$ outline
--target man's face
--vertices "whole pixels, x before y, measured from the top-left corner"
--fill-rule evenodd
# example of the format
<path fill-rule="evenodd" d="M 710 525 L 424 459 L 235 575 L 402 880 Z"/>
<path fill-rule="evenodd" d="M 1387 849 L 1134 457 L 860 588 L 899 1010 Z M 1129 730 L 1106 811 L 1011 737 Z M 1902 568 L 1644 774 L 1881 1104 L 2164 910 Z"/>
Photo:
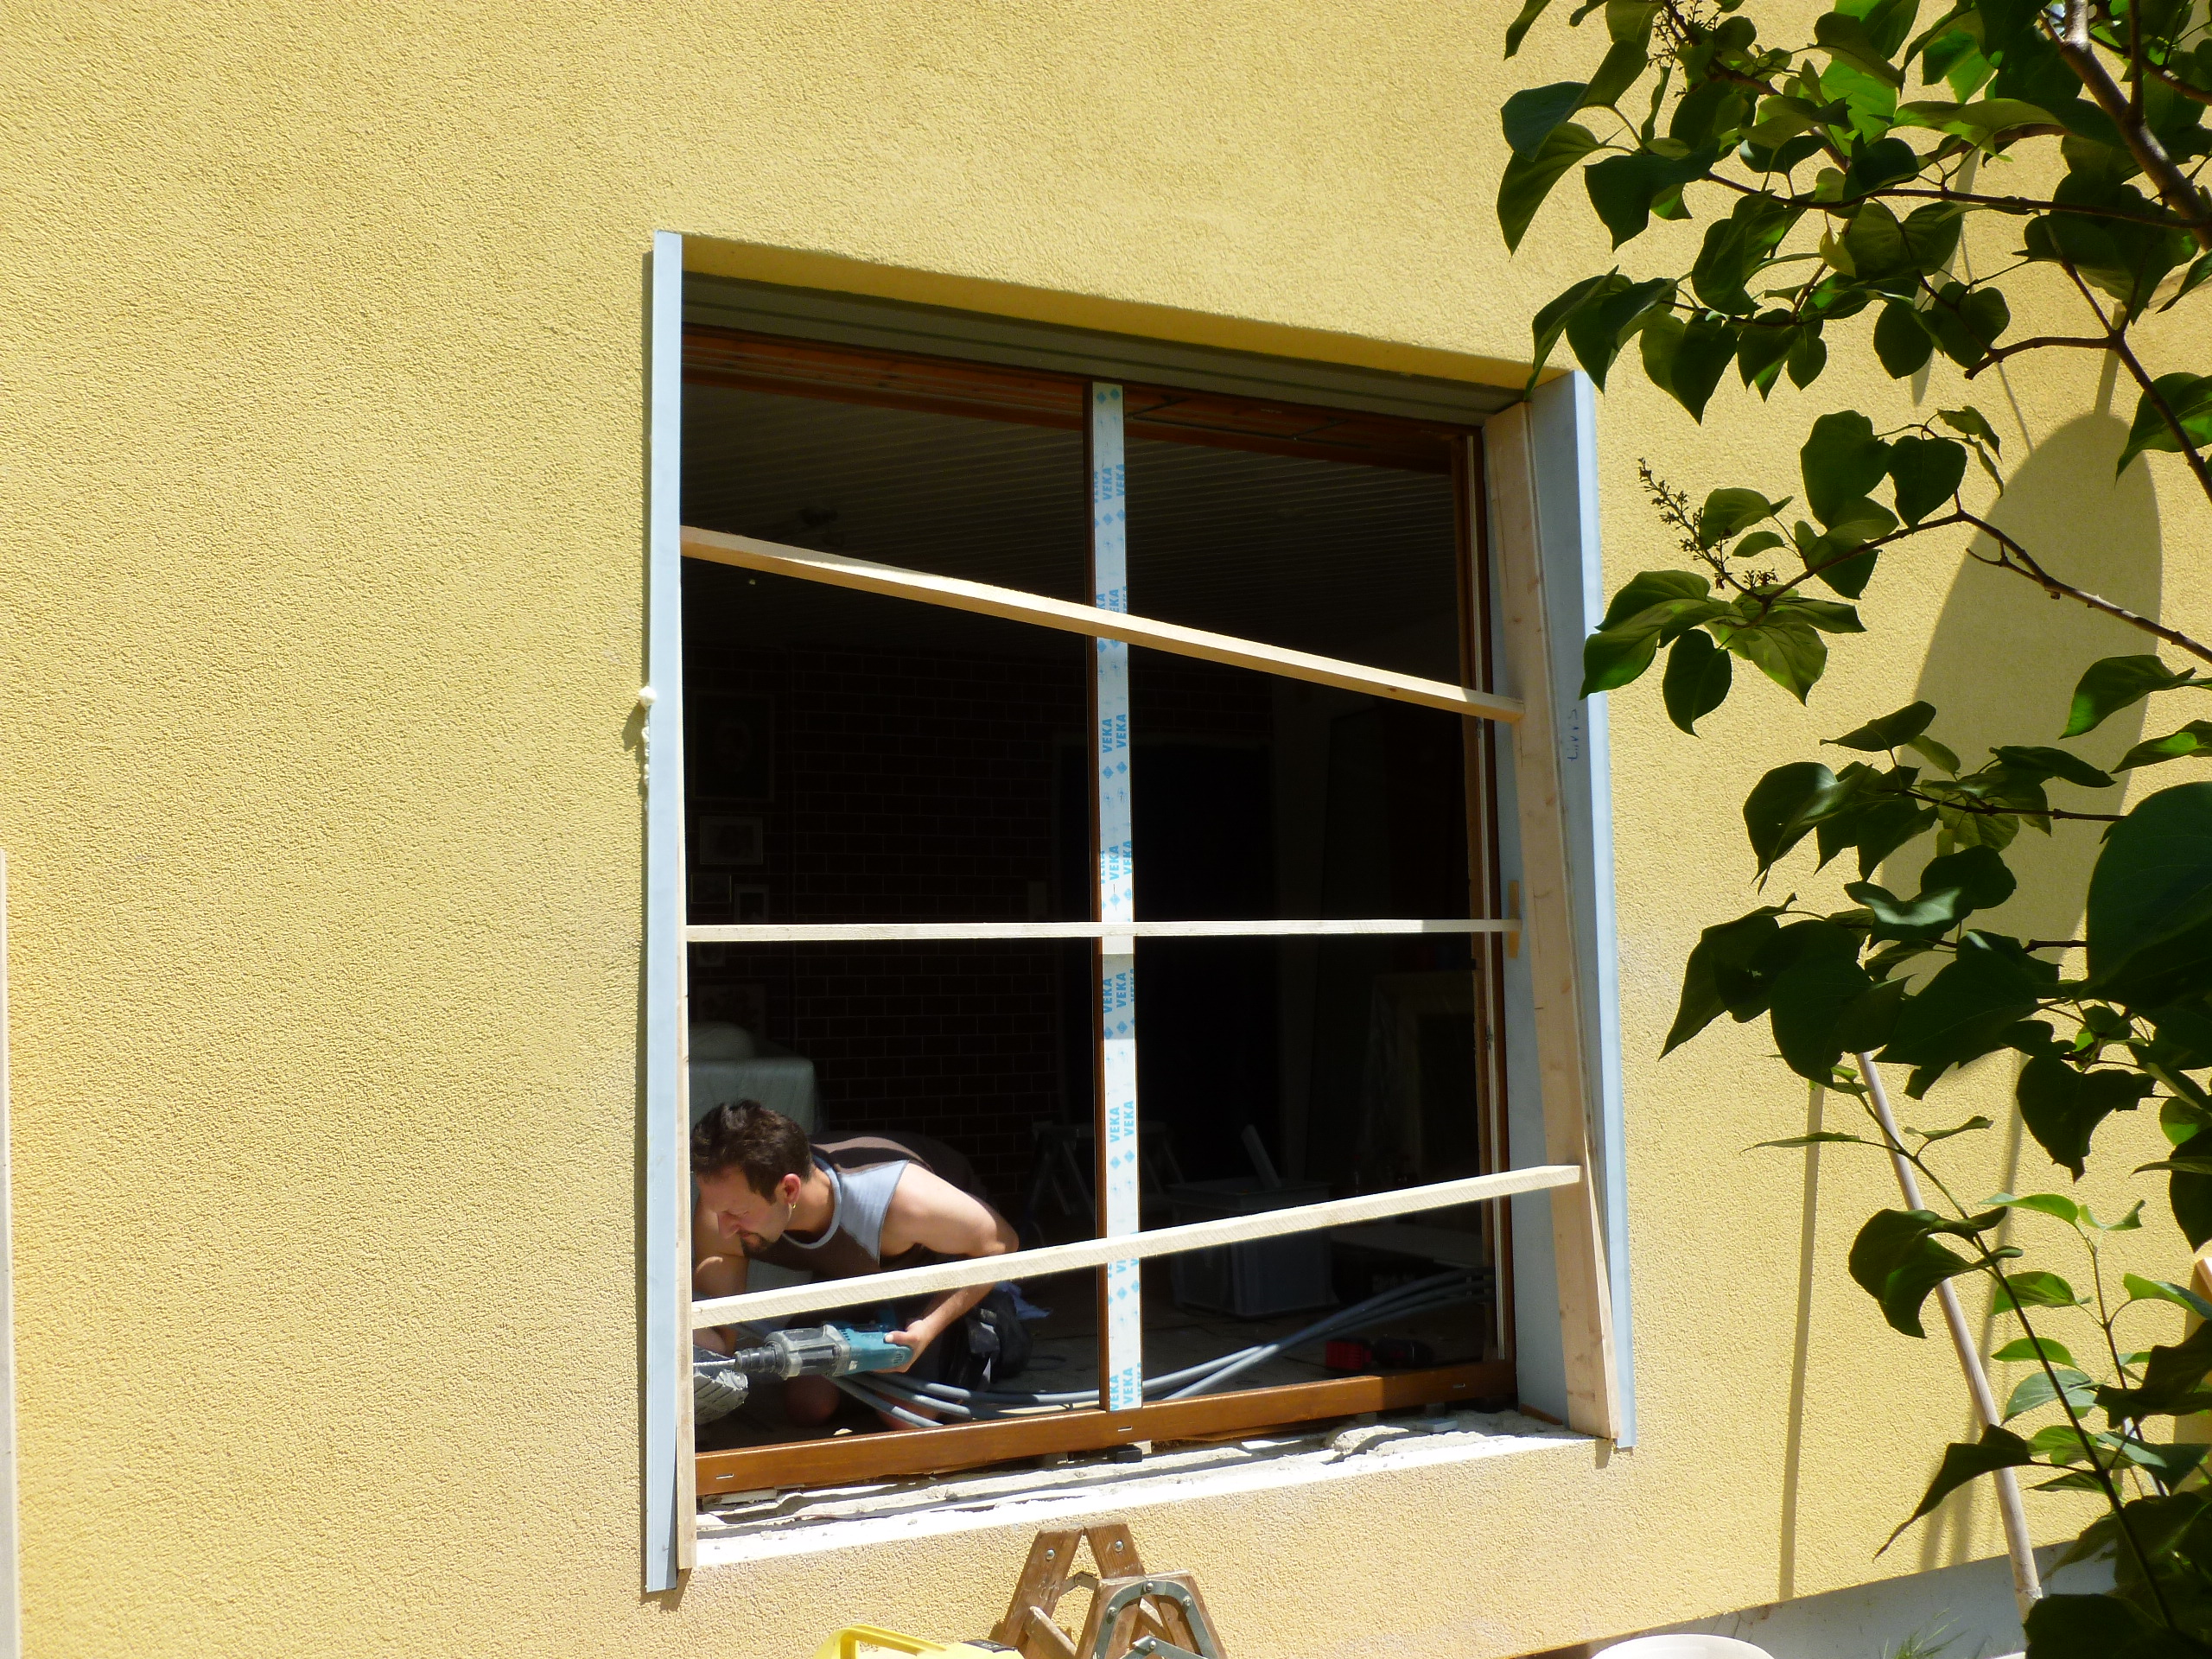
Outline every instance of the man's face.
<path fill-rule="evenodd" d="M 797 1175 L 785 1176 L 773 1194 L 765 1196 L 753 1190 L 741 1172 L 734 1169 L 698 1179 L 705 1219 L 723 1243 L 736 1244 L 748 1255 L 757 1255 L 781 1236 L 789 1223 L 791 1202 L 796 1198 L 800 1183 Z"/>

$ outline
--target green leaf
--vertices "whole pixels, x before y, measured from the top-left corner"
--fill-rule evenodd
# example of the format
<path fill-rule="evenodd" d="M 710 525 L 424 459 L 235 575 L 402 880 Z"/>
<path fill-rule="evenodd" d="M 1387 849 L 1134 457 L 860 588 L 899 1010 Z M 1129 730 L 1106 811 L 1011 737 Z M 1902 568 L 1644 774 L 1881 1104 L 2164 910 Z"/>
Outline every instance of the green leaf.
<path fill-rule="evenodd" d="M 1970 289 L 1954 280 L 1944 284 L 1922 318 L 1948 357 L 1962 367 L 1971 368 L 1983 359 L 2010 324 L 2009 307 L 2001 290 L 1987 287 Z"/>
<path fill-rule="evenodd" d="M 2040 1369 L 2021 1380 L 2006 1401 L 2001 1418 L 2007 1422 L 2032 1411 L 2049 1406 L 2063 1397 L 2077 1414 L 2092 1409 L 2095 1402 L 2094 1385 L 2088 1376 L 2073 1367 L 2053 1366 L 2059 1382 L 2055 1386 L 2050 1375 Z M 2075 1300 L 2047 1302 L 2044 1306 L 2077 1306 Z"/>
<path fill-rule="evenodd" d="M 1600 623 L 1600 632 L 1618 626 L 1658 605 L 1675 601 L 1703 599 L 1710 594 L 1712 585 L 1707 578 L 1694 572 L 1675 569 L 1641 571 L 1615 593 Z"/>
<path fill-rule="evenodd" d="M 1737 353 L 1739 330 L 1719 316 L 1707 315 L 1692 319 L 1675 346 L 1666 389 L 1700 423 L 1707 401 Z"/>
<path fill-rule="evenodd" d="M 2004 1283 L 2020 1306 L 2072 1307 L 2082 1305 L 2082 1299 L 2062 1276 L 2046 1270 L 2030 1270 L 2005 1276 Z M 2080 1379 L 2085 1388 L 2089 1381 L 2085 1376 Z"/>
<path fill-rule="evenodd" d="M 1842 807 L 1849 794 L 1827 766 L 1815 762 L 1796 762 L 1767 772 L 1745 800 L 1742 813 L 1761 877 L 1823 817 Z"/>
<path fill-rule="evenodd" d="M 2048 746 L 2004 746 L 1991 749 L 1992 755 L 2013 772 L 2058 778 L 2084 788 L 2107 788 L 2113 786 L 2114 780 L 2107 773 L 2068 752 Z"/>
<path fill-rule="evenodd" d="M 2212 1177 L 2177 1169 L 2169 1179 L 2169 1205 L 2175 1220 L 2193 1249 L 2202 1249 L 2208 1240 L 2212 1240 Z M 2176 1147 L 2177 1161 L 2190 1161 L 2212 1158 L 2212 1129 L 2200 1130 Z"/>
<path fill-rule="evenodd" d="M 1516 54 L 1529 29 L 1540 16 L 1549 3 L 1549 0 L 1526 0 L 1522 10 L 1505 31 L 1505 50 L 1503 55 L 1509 59 Z"/>
<path fill-rule="evenodd" d="M 2081 1179 L 2094 1129 L 2114 1110 L 2131 1109 L 2153 1090 L 2152 1080 L 2135 1073 L 2113 1070 L 2083 1071 L 2052 1052 L 2030 1058 L 2022 1068 L 2016 1084 L 2016 1096 L 2026 1127 L 2054 1162 L 2068 1167 L 2075 1179 Z"/>
<path fill-rule="evenodd" d="M 2069 737 L 2088 733 L 2109 716 L 2151 694 L 2175 689 L 2196 680 L 2196 669 L 2171 670 L 2152 654 L 2101 658 L 2083 674 L 2074 692 L 2069 719 L 2062 736 Z"/>
<path fill-rule="evenodd" d="M 1869 35 L 1861 19 L 1841 11 L 1831 11 L 1817 18 L 1815 28 L 1815 43 L 1836 59 L 1896 88 L 1904 85 L 1904 72 L 1893 63 Z"/>
<path fill-rule="evenodd" d="M 1907 524 L 1916 524 L 1954 497 L 1962 480 L 1967 461 L 1966 447 L 1949 439 L 1904 437 L 1891 442 L 1889 467 L 1898 517 Z"/>
<path fill-rule="evenodd" d="M 1839 523 L 1845 509 L 1866 497 L 1887 474 L 1891 446 L 1874 436 L 1872 421 L 1859 411 L 1840 411 L 1819 417 L 1801 451 L 1801 466 L 1808 505 L 1823 526 Z"/>
<path fill-rule="evenodd" d="M 1961 938 L 1952 963 L 1902 1006 L 1897 1032 L 1879 1058 L 1885 1062 L 1907 1064 L 1934 1074 L 2005 1046 L 2008 1031 L 2035 1011 L 2039 999 L 2056 987 L 2056 969 L 2030 957 L 2013 942 L 1971 930 Z"/>
<path fill-rule="evenodd" d="M 1732 655 L 1716 646 L 1706 632 L 1694 628 L 1681 634 L 1671 647 L 1662 680 L 1662 700 L 1669 718 L 1679 729 L 1695 736 L 1695 721 L 1720 706 L 1728 696 L 1732 678 Z"/>
<path fill-rule="evenodd" d="M 1605 387 L 1609 369 L 1627 340 L 1645 322 L 1648 313 L 1670 304 L 1676 288 L 1673 279 L 1659 278 L 1631 285 L 1625 277 L 1610 276 L 1566 317 L 1564 329 L 1578 360 L 1600 390 Z"/>
<path fill-rule="evenodd" d="M 1964 406 L 1957 410 L 1939 410 L 1938 417 L 1953 429 L 1986 443 L 1993 452 L 2001 453 L 2001 441 L 1993 426 L 1978 410 L 1971 406 Z"/>
<path fill-rule="evenodd" d="M 1533 349 L 1530 375 L 1526 390 L 1532 390 L 1551 353 L 1570 321 L 1601 290 L 1611 291 L 1611 286 L 1621 280 L 1617 272 L 1607 272 L 1577 282 L 1540 308 L 1532 322 Z"/>
<path fill-rule="evenodd" d="M 2179 985 L 2197 982 L 2212 960 L 2212 782 L 2182 785 L 2153 794 L 2134 806 L 2108 833 L 2091 876 L 2085 927 L 2090 977 L 2109 995 L 2154 1004 L 2173 1000 Z"/>
<path fill-rule="evenodd" d="M 2212 443 L 2212 377 L 2178 372 L 2158 376 L 2152 383 L 2153 391 L 2164 400 L 2185 433 L 2190 446 L 2200 449 Z M 2141 396 L 2115 472 L 2124 472 L 2131 461 L 2145 449 L 2179 453 L 2183 447 L 2149 391 Z"/>
<path fill-rule="evenodd" d="M 1872 982 L 1857 961 L 1858 940 L 1853 932 L 1830 921 L 1812 918 L 1785 926 L 1762 951 L 1755 965 L 1770 972 L 1770 1025 L 1778 1052 L 1793 1071 L 1815 1083 L 1827 1084 L 1844 1050 L 1835 1033 L 1842 1008 L 1871 987 Z"/>
<path fill-rule="evenodd" d="M 1953 751 L 1931 736 L 1923 734 L 1908 741 L 1905 746 L 1933 764 L 1956 777 L 1961 766 L 1959 759 Z"/>
<path fill-rule="evenodd" d="M 1827 633 L 1862 633 L 1866 631 L 1856 607 L 1834 601 L 1804 597 L 1795 593 L 1776 596 L 1770 614 L 1777 619 L 1799 622 Z"/>
<path fill-rule="evenodd" d="M 1764 906 L 1734 920 L 1704 929 L 1687 963 L 1678 1011 L 1662 1051 L 1662 1058 L 1698 1033 L 1725 1011 L 1741 1022 L 1756 1017 L 1766 1008 L 1764 983 L 1750 972 L 1750 963 L 1778 932 L 1776 906 Z"/>
<path fill-rule="evenodd" d="M 1594 162 L 1585 172 L 1584 183 L 1594 211 L 1611 232 L 1615 249 L 1643 232 L 1658 201 L 1710 172 L 1721 154 L 1717 149 L 1703 149 L 1674 158 L 1647 149 Z"/>
<path fill-rule="evenodd" d="M 2142 1383 L 2135 1389 L 2108 1389 L 2100 1391 L 2099 1402 L 2107 1409 L 2133 1419 L 2187 1412 L 2196 1408 L 2194 1397 L 2212 1367 L 2212 1323 L 2207 1323 L 2177 1344 L 2154 1346 L 2145 1366 Z"/>
<path fill-rule="evenodd" d="M 1933 1511 L 1951 1492 L 1976 1478 L 2001 1469 L 2025 1465 L 2034 1462 L 2034 1453 L 2026 1441 L 2000 1427 L 1986 1427 L 1978 1443 L 1953 1443 L 1947 1447 L 1938 1471 L 1912 1515 L 1894 1531 L 1883 1547 L 1885 1551 L 1910 1524 Z"/>
<path fill-rule="evenodd" d="M 1728 218 L 1709 226 L 1691 271 L 1693 286 L 1698 296 L 1714 310 L 1734 315 L 1745 315 L 1756 308 L 1744 285 L 1752 273 L 1760 268 L 1798 218 L 1798 212 L 1762 194 L 1740 196 Z"/>
<path fill-rule="evenodd" d="M 1539 207 L 1564 173 L 1599 145 L 1595 137 L 1577 123 L 1563 123 L 1553 130 L 1536 150 L 1527 156 L 1515 155 L 1502 174 L 1497 205 L 1498 219 L 1509 251 L 1516 250 Z"/>
<path fill-rule="evenodd" d="M 1833 1035 L 1842 1053 L 1853 1055 L 1875 1052 L 1886 1044 L 1894 1030 L 1898 1006 L 1910 988 L 1908 981 L 1901 978 L 1878 983 L 1853 999 L 1837 1015 Z"/>
<path fill-rule="evenodd" d="M 1759 493 L 1747 488 L 1725 488 L 1713 491 L 1707 497 L 1700 513 L 1697 530 L 1700 540 L 1712 546 L 1737 535 L 1788 505 L 1789 500 L 1770 501 Z"/>
<path fill-rule="evenodd" d="M 2000 136 L 2023 127 L 2058 125 L 2054 116 L 2036 105 L 2012 99 L 1989 99 L 1969 103 L 1922 101 L 1901 104 L 1897 111 L 1899 124 L 1925 127 L 1970 140 L 1986 148 L 1994 148 Z"/>
<path fill-rule="evenodd" d="M 2171 1303 L 2202 1319 L 2212 1319 L 2212 1303 L 2191 1290 L 2176 1283 L 2152 1280 L 2131 1272 L 2123 1274 L 2123 1285 L 2129 1294 L 2130 1301 L 2158 1300 Z"/>
<path fill-rule="evenodd" d="M 1791 347 L 1786 360 L 1786 370 L 1794 385 L 1802 389 L 1810 385 L 1825 368 L 1827 350 L 1815 324 L 1811 326 L 1810 331 L 1802 334 Z"/>
<path fill-rule="evenodd" d="M 1877 1147 L 1880 1144 L 1863 1137 L 1837 1131 L 1821 1131 L 1782 1139 L 1755 1143 L 1751 1149 L 1797 1149 L 1818 1144 L 1845 1143 Z"/>
<path fill-rule="evenodd" d="M 2045 1359 L 2055 1364 L 2074 1367 L 2075 1363 L 2069 1350 L 2056 1339 L 2043 1336 L 2023 1336 L 2008 1343 L 1989 1357 L 1994 1362 L 2039 1363 Z"/>
<path fill-rule="evenodd" d="M 1772 390 L 1783 360 L 1799 338 L 1800 327 L 1788 321 L 1787 312 L 1770 311 L 1745 325 L 1741 330 L 1737 362 L 1740 378 L 1746 386 L 1758 385 L 1763 397 Z"/>
<path fill-rule="evenodd" d="M 2212 755 L 2212 721 L 2195 721 L 2163 737 L 2141 742 L 2130 748 L 2112 770 L 2121 771 L 2179 759 L 2194 759 Z"/>
<path fill-rule="evenodd" d="M 1977 1209 L 1998 1208 L 2028 1211 L 2047 1215 L 2078 1228 L 2085 1213 L 2082 1205 L 2063 1194 L 2042 1193 L 2018 1196 L 2000 1192 L 1983 1201 Z"/>
<path fill-rule="evenodd" d="M 1524 89 L 1510 96 L 1500 111 L 1503 133 L 1509 145 L 1516 156 L 1535 154 L 1559 125 L 1582 106 L 1586 83 L 1573 81 Z"/>
<path fill-rule="evenodd" d="M 1847 1261 L 1851 1277 L 1881 1304 L 1886 1322 L 1903 1334 L 1925 1338 L 1919 1313 L 1929 1295 L 1942 1281 L 1973 1269 L 1973 1264 L 1929 1236 L 1941 1219 L 1926 1211 L 1883 1210 L 1868 1219 L 1855 1239 Z"/>
<path fill-rule="evenodd" d="M 2009 899 L 2017 884 L 2013 876 L 1993 849 L 1977 846 L 1933 860 L 1923 873 L 1921 892 L 1912 902 L 1901 902 L 1885 888 L 1866 882 L 1847 884 L 1845 893 L 1870 911 L 1875 918 L 1872 934 L 1876 939 L 1899 940 L 1929 938 L 1955 927 L 1975 909 L 1993 907 Z"/>
<path fill-rule="evenodd" d="M 1827 648 L 1818 632 L 1805 623 L 1778 618 L 1752 626 L 1730 628 L 1724 642 L 1728 649 L 1751 662 L 1802 703 L 1826 669 Z"/>
<path fill-rule="evenodd" d="M 1849 219 L 1840 238 L 1833 238 L 1823 249 L 1834 264 L 1864 281 L 1897 275 L 1910 269 L 1911 258 L 1899 219 L 1881 200 L 1870 200 L 1863 203 Z"/>
<path fill-rule="evenodd" d="M 2030 1650 L 2038 1659 L 2202 1659 L 2205 1649 L 2196 1643 L 2170 1630 L 2117 1594 L 2047 1594 L 2031 1607 L 2024 1622 Z M 2088 1487 L 2101 1491 L 2091 1479 Z"/>
<path fill-rule="evenodd" d="M 1642 38 L 1615 39 L 1580 100 L 1583 107 L 1612 107 L 1648 68 L 1648 18 Z M 1656 7 L 1640 10 L 1656 11 Z"/>
<path fill-rule="evenodd" d="M 1885 303 L 1873 331 L 1872 341 L 1878 359 L 1891 378 L 1904 378 L 1918 372 L 1931 358 L 1936 343 L 1911 303 L 1892 299 Z"/>
<path fill-rule="evenodd" d="M 1936 705 L 1924 701 L 1916 701 L 1892 713 L 1866 723 L 1835 739 L 1823 741 L 1827 743 L 1866 752 L 1889 751 L 1899 747 L 1924 732 L 1936 714 Z"/>

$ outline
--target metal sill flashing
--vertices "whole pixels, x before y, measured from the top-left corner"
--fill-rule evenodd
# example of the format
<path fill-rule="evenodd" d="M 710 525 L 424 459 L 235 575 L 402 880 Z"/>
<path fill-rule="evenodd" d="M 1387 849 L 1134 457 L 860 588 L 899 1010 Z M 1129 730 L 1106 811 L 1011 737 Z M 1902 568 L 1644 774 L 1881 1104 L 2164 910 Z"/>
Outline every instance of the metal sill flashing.
<path fill-rule="evenodd" d="M 1410 1414 L 1305 1434 L 1262 1436 L 1216 1444 L 1180 1444 L 1147 1453 L 1141 1462 L 1116 1462 L 1103 1455 L 1071 1459 L 1056 1465 L 919 1478 L 844 1487 L 727 1497 L 698 1516 L 697 1565 L 702 1569 L 1003 1527 L 1033 1527 L 1105 1509 L 1120 1511 L 1498 1457 L 1592 1446 L 1588 1438 L 1519 1414 L 1465 1412 Z"/>

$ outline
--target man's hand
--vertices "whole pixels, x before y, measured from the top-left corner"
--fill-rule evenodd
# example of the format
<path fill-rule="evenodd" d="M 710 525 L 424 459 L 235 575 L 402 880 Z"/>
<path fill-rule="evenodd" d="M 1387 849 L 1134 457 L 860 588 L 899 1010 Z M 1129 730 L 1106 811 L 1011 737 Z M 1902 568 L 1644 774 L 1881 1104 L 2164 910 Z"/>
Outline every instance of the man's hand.
<path fill-rule="evenodd" d="M 903 1346 L 908 1351 L 908 1357 L 898 1365 L 888 1369 L 893 1373 L 906 1371 L 941 1332 L 942 1325 L 932 1328 L 926 1318 L 912 1327 L 888 1333 L 887 1340 Z"/>

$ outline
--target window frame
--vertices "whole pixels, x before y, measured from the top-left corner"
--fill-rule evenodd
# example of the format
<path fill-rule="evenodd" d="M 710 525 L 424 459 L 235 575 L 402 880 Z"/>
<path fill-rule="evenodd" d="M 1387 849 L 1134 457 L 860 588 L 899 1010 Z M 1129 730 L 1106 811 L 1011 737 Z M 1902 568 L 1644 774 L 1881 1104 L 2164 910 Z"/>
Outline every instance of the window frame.
<path fill-rule="evenodd" d="M 1619 1183 L 1617 1143 L 1594 1156 L 1593 1124 L 1610 1129 L 1618 1124 L 1618 1041 L 1611 1015 L 1610 984 L 1586 985 L 1588 956 L 1610 957 L 1610 849 L 1590 846 L 1592 759 L 1602 759 L 1602 727 L 1585 721 L 1557 672 L 1561 642 L 1570 652 L 1580 645 L 1579 616 L 1564 630 L 1553 617 L 1560 574 L 1546 541 L 1557 542 L 1558 512 L 1539 510 L 1545 483 L 1531 420 L 1557 409 L 1560 399 L 1541 387 L 1535 402 L 1491 415 L 1454 470 L 1463 501 L 1459 518 L 1465 538 L 1491 543 L 1491 591 L 1465 592 L 1465 574 L 1484 569 L 1478 545 L 1462 548 L 1463 663 L 1466 677 L 1481 684 L 1498 660 L 1507 683 L 1530 690 L 1497 759 L 1501 815 L 1516 821 L 1500 824 L 1494 845 L 1488 834 L 1489 810 L 1471 812 L 1471 855 L 1500 873 L 1521 871 L 1523 950 L 1513 953 L 1494 901 L 1505 885 L 1494 878 L 1489 948 L 1503 970 L 1487 976 L 1510 1030 L 1516 1024 L 1530 1027 L 1521 1043 L 1508 1042 L 1506 1065 L 1511 1066 L 1516 1047 L 1537 1060 L 1534 1092 L 1541 1097 L 1525 1147 L 1541 1134 L 1548 1161 L 1580 1171 L 1543 1206 L 1523 1206 L 1499 1232 L 1493 1249 L 1502 1305 L 1519 1285 L 1526 1303 L 1533 1270 L 1556 1282 L 1562 1331 L 1557 1366 L 1560 1414 L 1570 1426 L 1613 1440 L 1625 1433 L 1608 1328 L 1611 1294 L 1625 1268 L 1624 1230 L 1611 1213 Z M 646 1086 L 645 1210 L 647 1320 L 647 1580 L 649 1587 L 669 1588 L 690 1561 L 691 1522 L 700 1487 L 740 1490 L 764 1484 L 792 1484 L 854 1478 L 918 1472 L 1052 1451 L 1109 1445 L 1119 1440 L 1186 1437 L 1450 1398 L 1450 1382 L 1425 1382 L 1438 1373 L 1421 1373 L 1254 1390 L 1116 1410 L 1111 1403 L 1084 1412 L 729 1452 L 683 1456 L 689 1448 L 689 1332 L 700 1315 L 689 1299 L 689 1191 L 683 972 L 687 942 L 822 934 L 851 938 L 856 930 L 690 926 L 683 911 L 682 766 L 668 755 L 681 753 L 681 674 L 680 559 L 689 553 L 820 579 L 838 565 L 831 579 L 885 591 L 882 566 L 686 529 L 680 522 L 681 388 L 684 372 L 680 238 L 664 234 L 656 239 L 653 274 L 652 382 L 649 518 L 652 561 L 649 657 L 657 696 L 646 709 L 646 742 L 660 748 L 664 765 L 649 770 L 645 1060 Z M 1030 602 L 1020 620 L 1202 655 L 1217 655 L 1220 645 L 1247 648 L 1243 665 L 1301 678 L 1321 678 L 1313 658 L 1293 665 L 1280 659 L 1301 656 L 1212 636 L 1203 649 L 1144 630 L 1162 626 L 1096 607 L 1014 594 Z M 1452 702 L 1433 696 L 1407 698 L 1450 707 L 1466 716 L 1470 791 L 1478 791 L 1479 751 L 1493 744 L 1503 700 L 1478 694 Z M 906 572 L 909 596 L 1008 615 L 1003 591 Z M 785 308 L 817 313 L 793 334 L 836 343 L 836 321 L 825 326 L 819 312 L 843 302 L 843 333 L 853 334 L 852 311 L 869 321 L 871 302 L 852 302 L 849 296 L 813 296 L 810 306 L 775 293 Z M 1000 925 L 1018 937 L 1055 925 L 1098 938 L 1101 955 L 1111 948 L 1107 940 L 1160 931 L 1163 925 L 1105 922 L 1089 925 Z M 1313 366 L 1264 359 L 1268 397 L 1291 396 L 1278 377 Z M 1241 354 L 1218 353 L 1230 365 L 1208 364 L 1216 378 L 1241 378 L 1251 370 Z M 943 339 L 947 327 L 943 315 L 894 308 L 910 330 L 918 316 Z M 1503 1113 L 1512 1109 L 1518 1098 L 1501 1074 L 1488 1096 Z M 1516 1362 L 1510 1357 L 1488 1365 L 1481 1392 L 1497 1393 L 1495 1372 L 1502 1363 L 1510 1387 Z M 760 1297 L 804 1298 L 805 1288 L 752 1294 L 742 1300 L 766 1313 Z M 1586 448 L 1587 419 L 1577 417 L 1570 438 L 1578 459 Z M 1324 683 L 1372 683 L 1377 672 L 1338 664 L 1357 672 Z M 1039 356 L 1034 324 L 1028 340 L 999 356 Z M 1554 1370 L 1541 1352 L 1522 1356 L 1524 1397 L 1529 1363 Z M 759 1478 L 765 1454 L 772 1454 L 779 1468 L 772 1484 Z M 1331 390 L 1315 385 L 1295 401 L 1325 404 Z M 1593 1092 L 1593 1082 L 1609 1084 L 1610 1113 Z M 1501 1306 L 1499 1318 L 1509 1341 L 1514 1329 L 1508 1307 Z M 1052 331 L 1045 345 L 1065 350 L 1064 331 Z M 659 1268 L 652 1258 L 667 1251 L 664 1239 L 680 1247 Z M 1288 1395 L 1314 1396 L 1286 1413 Z M 1065 378 L 1069 365 L 1055 361 L 1042 365 Z M 992 937 L 995 930 L 981 925 L 962 933 Z M 1102 1342 L 1102 1369 L 1112 1369 L 1107 1343 Z M 1595 1045 L 1588 1041 L 1591 1012 L 1597 1013 Z M 1589 901 L 1594 888 L 1604 888 L 1602 908 Z M 1473 1389 L 1477 1377 L 1457 1378 L 1460 1389 Z M 1594 553 L 1594 534 L 1586 533 L 1584 552 Z M 1408 688 L 1401 685 L 1382 694 L 1404 698 Z M 1019 1266 L 1020 1258 L 1000 1258 L 996 1267 Z M 676 827 L 671 844 L 665 830 L 671 812 Z M 1415 1202 L 1394 1213 L 1433 1207 Z M 1167 378 L 1154 366 L 1146 378 Z M 725 1309 L 703 1323 L 731 1317 Z M 672 296 L 664 271 L 674 272 Z M 1516 1000 L 1516 975 L 1525 988 Z M 1516 1020 L 1514 1001 L 1526 1004 Z M 669 1293 L 671 1274 L 681 1294 Z M 1577 822 L 1576 800 L 1586 804 Z"/>

